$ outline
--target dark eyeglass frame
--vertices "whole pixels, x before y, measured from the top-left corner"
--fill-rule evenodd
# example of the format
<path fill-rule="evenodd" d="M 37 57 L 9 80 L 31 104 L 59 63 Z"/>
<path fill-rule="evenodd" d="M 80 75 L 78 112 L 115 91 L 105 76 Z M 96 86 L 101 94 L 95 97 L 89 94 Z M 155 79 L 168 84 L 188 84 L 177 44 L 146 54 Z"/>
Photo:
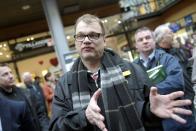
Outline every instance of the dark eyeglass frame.
<path fill-rule="evenodd" d="M 102 33 L 95 33 L 95 32 L 86 35 L 85 34 L 76 34 L 76 35 L 74 35 L 74 37 L 76 41 L 81 42 L 84 41 L 87 36 L 90 41 L 98 40 L 100 38 L 100 36 L 103 36 L 103 34 Z M 96 36 L 96 37 L 92 38 L 92 35 Z M 79 38 L 79 36 L 83 36 L 82 38 Z M 96 35 L 97 35 L 97 36 Z"/>

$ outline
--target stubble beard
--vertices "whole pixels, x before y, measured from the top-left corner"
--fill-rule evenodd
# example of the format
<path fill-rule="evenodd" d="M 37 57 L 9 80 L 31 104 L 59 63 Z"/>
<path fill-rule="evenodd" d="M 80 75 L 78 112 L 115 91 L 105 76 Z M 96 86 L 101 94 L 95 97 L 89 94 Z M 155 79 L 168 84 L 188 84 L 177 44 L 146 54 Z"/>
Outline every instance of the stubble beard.
<path fill-rule="evenodd" d="M 103 51 L 97 51 L 99 52 L 94 53 L 96 52 L 89 54 L 85 54 L 83 55 L 81 54 L 82 57 L 80 57 L 84 60 L 82 61 L 91 62 L 97 62 L 95 61 L 100 60 L 103 54 Z"/>

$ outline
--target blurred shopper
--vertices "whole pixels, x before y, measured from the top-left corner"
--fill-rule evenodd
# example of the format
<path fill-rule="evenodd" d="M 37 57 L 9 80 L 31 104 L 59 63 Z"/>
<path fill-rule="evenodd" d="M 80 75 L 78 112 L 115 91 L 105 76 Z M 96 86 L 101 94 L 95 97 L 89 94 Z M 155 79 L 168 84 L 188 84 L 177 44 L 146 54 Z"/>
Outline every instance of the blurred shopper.
<path fill-rule="evenodd" d="M 28 108 L 25 102 L 19 101 L 8 100 L 8 99 L 0 97 L 0 131 L 36 131 L 35 124 L 34 126 L 33 120 L 30 113 Z"/>
<path fill-rule="evenodd" d="M 185 43 L 182 47 L 187 53 L 187 57 L 190 58 L 192 57 L 193 51 L 192 53 L 193 49 L 193 43 L 192 45 L 191 41 L 189 37 L 185 39 Z"/>
<path fill-rule="evenodd" d="M 41 88 L 41 78 L 39 76 L 35 76 L 34 79 L 34 84 L 40 86 Z"/>
<path fill-rule="evenodd" d="M 24 83 L 27 89 L 29 89 L 32 93 L 33 94 L 35 95 L 37 100 L 40 104 L 40 106 L 43 106 L 41 107 L 43 110 L 43 114 L 47 114 L 46 115 L 48 114 L 46 105 L 44 96 L 43 91 L 39 84 L 35 84 L 35 82 L 33 80 L 32 76 L 30 72 L 24 72 L 22 76 Z M 48 118 L 45 116 L 44 116 L 44 117 Z"/>
<path fill-rule="evenodd" d="M 46 73 L 46 75 L 44 77 L 45 80 L 50 87 L 54 90 L 56 86 L 58 80 L 57 79 L 54 74 L 53 74 L 50 72 Z"/>
<path fill-rule="evenodd" d="M 180 114 L 189 114 L 189 111 L 179 107 L 189 103 L 191 101 L 181 100 L 176 100 L 182 92 L 181 91 L 165 95 L 161 95 L 157 93 L 157 88 L 153 86 L 149 92 L 150 86 L 146 73 L 136 64 L 125 61 L 121 58 L 115 52 L 110 49 L 105 48 L 106 44 L 105 37 L 105 32 L 103 24 L 99 18 L 93 15 L 86 14 L 77 19 L 75 27 L 75 43 L 76 49 L 80 55 L 80 57 L 76 59 L 70 71 L 66 72 L 64 76 L 59 81 L 55 89 L 55 93 L 53 101 L 52 116 L 49 130 L 54 131 L 144 131 L 146 126 L 146 122 L 152 124 L 157 121 L 158 117 L 165 118 L 171 118 L 183 123 L 187 122 L 177 116 Z"/>
<path fill-rule="evenodd" d="M 47 104 L 49 115 L 51 112 L 52 100 L 54 95 L 54 91 L 57 81 L 55 77 L 52 73 L 48 72 L 44 77 L 44 78 L 46 82 L 43 88 L 44 95 L 47 102 Z"/>
<path fill-rule="evenodd" d="M 163 50 L 172 55 L 178 60 L 183 70 L 183 74 L 185 86 L 184 85 L 185 93 L 185 97 L 193 101 L 195 94 L 193 90 L 193 85 L 191 81 L 192 67 L 192 62 L 189 62 L 188 57 L 189 56 L 186 56 L 183 49 L 181 48 L 174 48 L 172 47 L 174 34 L 173 33 L 167 24 L 165 24 L 157 27 L 154 32 L 155 37 L 157 45 L 158 48 Z"/>
<path fill-rule="evenodd" d="M 27 105 L 31 113 L 32 118 L 35 125 L 36 130 L 34 131 L 47 131 L 48 129 L 48 120 L 46 116 L 47 116 L 43 110 L 43 107 L 39 102 L 36 98 L 37 98 L 29 89 L 25 89 L 19 88 L 15 86 L 15 81 L 14 76 L 11 69 L 10 69 L 8 65 L 4 64 L 0 64 L 0 96 L 10 99 L 20 101 L 24 101 Z"/>
<path fill-rule="evenodd" d="M 196 56 L 192 57 L 194 58 L 193 66 L 192 77 L 193 87 L 195 94 L 196 94 Z M 196 95 L 194 97 L 194 107 L 195 111 L 194 109 L 195 113 L 195 115 L 194 113 L 195 117 L 195 122 L 196 120 Z"/>

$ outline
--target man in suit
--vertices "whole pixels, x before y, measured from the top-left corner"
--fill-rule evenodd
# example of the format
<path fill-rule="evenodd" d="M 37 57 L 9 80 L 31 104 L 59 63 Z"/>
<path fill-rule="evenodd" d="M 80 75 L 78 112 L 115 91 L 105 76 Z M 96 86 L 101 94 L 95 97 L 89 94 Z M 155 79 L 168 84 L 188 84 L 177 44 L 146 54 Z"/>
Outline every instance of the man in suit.
<path fill-rule="evenodd" d="M 0 98 L 0 107 L 1 105 L 0 112 L 0 130 L 5 131 L 35 131 L 35 130 L 31 116 L 31 115 L 25 103 L 21 101 L 22 102 L 17 101 L 9 100 L 5 98 L 1 97 Z"/>

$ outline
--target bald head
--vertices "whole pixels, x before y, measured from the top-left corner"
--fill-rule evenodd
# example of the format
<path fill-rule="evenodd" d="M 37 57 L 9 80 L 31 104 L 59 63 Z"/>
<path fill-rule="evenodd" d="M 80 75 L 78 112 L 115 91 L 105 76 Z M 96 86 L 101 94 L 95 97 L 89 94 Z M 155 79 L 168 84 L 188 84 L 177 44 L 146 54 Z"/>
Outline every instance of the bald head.
<path fill-rule="evenodd" d="M 24 72 L 22 76 L 22 78 L 25 84 L 32 83 L 33 81 L 32 76 L 30 72 Z"/>

